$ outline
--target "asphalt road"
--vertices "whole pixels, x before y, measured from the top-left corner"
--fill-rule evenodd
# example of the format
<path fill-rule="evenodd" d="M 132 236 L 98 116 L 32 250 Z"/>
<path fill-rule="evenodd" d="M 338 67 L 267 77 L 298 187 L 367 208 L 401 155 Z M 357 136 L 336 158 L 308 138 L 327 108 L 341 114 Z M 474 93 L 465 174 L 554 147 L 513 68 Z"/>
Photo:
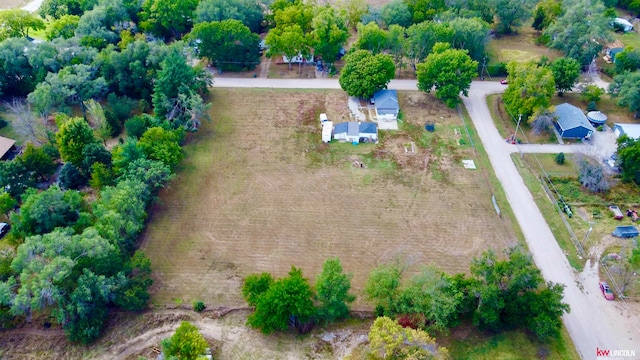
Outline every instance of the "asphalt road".
<path fill-rule="evenodd" d="M 497 177 L 501 183 L 535 261 L 546 280 L 566 285 L 564 300 L 571 308 L 571 312 L 562 318 L 578 351 L 583 359 L 596 359 L 596 349 L 614 349 L 635 350 L 640 359 L 640 328 L 637 321 L 617 302 L 606 302 L 599 292 L 597 267 L 588 263 L 583 273 L 578 274 L 572 269 L 517 170 L 510 157 L 512 152 L 581 152 L 589 145 L 512 145 L 505 142 L 494 126 L 485 98 L 489 94 L 503 92 L 505 87 L 497 82 L 477 81 L 472 84 L 468 97 L 463 97 L 464 103 L 470 115 L 488 155 Z M 250 79 L 216 78 L 213 87 L 294 88 L 339 89 L 338 81 L 334 79 Z M 394 80 L 389 83 L 388 89 L 405 90 L 417 90 L 416 80 Z"/>
<path fill-rule="evenodd" d="M 34 0 L 21 8 L 21 9 L 29 11 L 31 13 L 37 12 L 44 0 Z"/>

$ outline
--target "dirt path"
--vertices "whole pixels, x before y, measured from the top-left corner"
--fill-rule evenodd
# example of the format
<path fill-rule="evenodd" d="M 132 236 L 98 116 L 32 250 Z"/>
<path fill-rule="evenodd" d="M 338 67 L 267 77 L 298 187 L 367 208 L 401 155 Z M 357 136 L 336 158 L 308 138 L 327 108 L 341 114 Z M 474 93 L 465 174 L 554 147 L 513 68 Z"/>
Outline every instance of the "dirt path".
<path fill-rule="evenodd" d="M 259 77 L 262 78 L 268 78 L 270 63 L 271 65 L 272 58 L 267 58 L 261 65 L 261 69 Z"/>

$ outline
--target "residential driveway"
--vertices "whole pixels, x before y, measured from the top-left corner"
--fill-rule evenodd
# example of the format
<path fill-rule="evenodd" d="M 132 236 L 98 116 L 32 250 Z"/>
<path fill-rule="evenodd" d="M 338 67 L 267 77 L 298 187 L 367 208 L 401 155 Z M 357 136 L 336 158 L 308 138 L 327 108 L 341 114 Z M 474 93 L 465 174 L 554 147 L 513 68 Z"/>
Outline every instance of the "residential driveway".
<path fill-rule="evenodd" d="M 499 134 L 492 121 L 485 97 L 489 94 L 503 92 L 505 87 L 497 82 L 480 81 L 472 84 L 469 97 L 462 98 L 470 115 L 488 155 L 497 177 L 501 183 L 535 261 L 546 280 L 566 285 L 564 300 L 571 308 L 571 312 L 562 318 L 578 351 L 584 359 L 595 359 L 596 349 L 622 349 L 635 350 L 640 356 L 640 325 L 619 302 L 606 302 L 599 292 L 597 266 L 588 265 L 582 274 L 576 274 L 569 264 L 512 161 L 509 154 L 520 151 L 527 152 L 535 151 L 556 152 L 560 149 L 564 152 L 580 151 L 588 146 L 577 147 L 573 145 L 508 145 Z M 234 79 L 216 78 L 214 87 L 312 88 L 331 89 L 340 88 L 337 80 L 329 79 L 289 80 L 267 79 Z M 401 90 L 417 90 L 416 80 L 393 80 L 387 88 Z"/>

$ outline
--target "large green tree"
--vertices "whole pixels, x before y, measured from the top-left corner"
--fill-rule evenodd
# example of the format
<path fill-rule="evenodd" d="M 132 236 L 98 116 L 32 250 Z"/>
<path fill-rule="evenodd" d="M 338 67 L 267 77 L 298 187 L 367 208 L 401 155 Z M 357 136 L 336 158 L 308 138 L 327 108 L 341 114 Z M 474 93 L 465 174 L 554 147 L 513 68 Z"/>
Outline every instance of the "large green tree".
<path fill-rule="evenodd" d="M 538 3 L 536 7 L 533 15 L 534 19 L 532 25 L 533 28 L 539 31 L 541 31 L 549 27 L 562 12 L 562 3 L 554 0 L 543 0 Z"/>
<path fill-rule="evenodd" d="M 610 84 L 610 92 L 618 99 L 617 104 L 628 108 L 629 110 L 637 115 L 640 115 L 640 70 L 633 72 L 627 72 L 620 75 L 616 75 L 614 78 L 614 82 Z"/>
<path fill-rule="evenodd" d="M 521 114 L 525 119 L 535 119 L 533 115 L 541 112 L 549 107 L 551 98 L 555 91 L 555 84 L 551 69 L 547 67 L 542 67 L 533 62 L 521 63 L 512 62 L 507 65 L 508 75 L 508 86 L 503 95 L 503 100 L 506 108 L 512 116 L 517 116 Z"/>
<path fill-rule="evenodd" d="M 48 181 L 50 176 L 53 175 L 57 167 L 57 165 L 52 158 L 43 147 L 37 147 L 31 143 L 28 143 L 24 149 L 22 155 L 18 158 L 24 165 L 27 171 L 32 171 L 37 178 L 41 181 Z"/>
<path fill-rule="evenodd" d="M 423 63 L 418 64 L 417 69 L 418 87 L 420 91 L 430 92 L 435 86 L 435 96 L 443 101 L 451 108 L 455 108 L 460 102 L 460 93 L 467 96 L 473 78 L 477 76 L 478 72 L 478 62 L 472 60 L 469 56 L 467 51 L 451 49 L 450 45 L 445 43 L 436 43 L 433 49 L 433 53 L 429 55 Z"/>
<path fill-rule="evenodd" d="M 316 313 L 312 298 L 313 292 L 307 279 L 303 277 L 300 269 L 293 267 L 288 276 L 275 281 L 269 286 L 268 290 L 261 294 L 256 301 L 255 312 L 249 316 L 247 321 L 249 325 L 255 328 L 259 328 L 263 333 L 267 334 L 276 331 L 285 331 L 292 323 L 301 331 L 306 330 L 307 324 L 314 321 L 313 317 Z"/>
<path fill-rule="evenodd" d="M 624 135 L 618 139 L 618 154 L 620 165 L 622 171 L 621 173 L 623 181 L 630 182 L 640 183 L 640 141 L 630 138 Z"/>
<path fill-rule="evenodd" d="M 97 142 L 92 130 L 87 122 L 81 118 L 71 118 L 61 125 L 56 137 L 58 148 L 62 159 L 75 165 L 80 166 L 84 158 L 83 151 L 86 145 Z"/>
<path fill-rule="evenodd" d="M 24 96 L 33 90 L 35 85 L 36 77 L 27 55 L 33 46 L 26 38 L 10 38 L 0 42 L 0 95 L 11 96 Z"/>
<path fill-rule="evenodd" d="M 343 19 L 335 11 L 333 7 L 327 6 L 319 9 L 312 22 L 312 30 L 311 35 L 313 43 L 314 55 L 321 58 L 324 63 L 331 64 L 335 62 L 342 47 L 345 43 L 349 35 Z"/>
<path fill-rule="evenodd" d="M 300 55 L 306 58 L 309 54 L 310 50 L 309 46 L 310 42 L 310 38 L 306 36 L 302 28 L 297 24 L 285 25 L 277 27 L 271 30 L 265 38 L 265 42 L 269 47 L 267 52 L 267 56 L 283 55 L 290 59 L 289 63 L 289 69 L 293 68 L 291 59 Z"/>
<path fill-rule="evenodd" d="M 492 8 L 497 19 L 497 31 L 501 33 L 509 33 L 513 32 L 513 27 L 518 26 L 523 22 L 527 20 L 531 17 L 533 8 L 537 5 L 537 0 L 490 0 L 488 5 Z"/>
<path fill-rule="evenodd" d="M 61 37 L 67 39 L 73 37 L 79 21 L 79 16 L 73 15 L 63 15 L 60 19 L 56 19 L 50 22 L 47 27 L 45 37 L 50 41 L 56 38 Z"/>
<path fill-rule="evenodd" d="M 262 22 L 264 19 L 263 10 L 259 2 L 251 0 L 201 0 L 195 11 L 196 23 L 229 20 L 239 20 L 254 33 L 259 33 L 262 27 Z"/>
<path fill-rule="evenodd" d="M 9 37 L 28 37 L 29 30 L 41 30 L 45 28 L 43 20 L 27 11 L 20 9 L 10 9 L 8 10 L 0 10 L 0 38 L 1 40 L 3 35 Z"/>
<path fill-rule="evenodd" d="M 615 55 L 615 68 L 617 73 L 620 74 L 626 71 L 633 71 L 640 70 L 640 50 L 636 50 L 631 46 L 626 46 L 624 50 L 620 52 Z"/>
<path fill-rule="evenodd" d="M 339 258 L 325 260 L 322 273 L 316 279 L 316 283 L 317 299 L 319 303 L 318 310 L 318 317 L 327 322 L 331 322 L 348 317 L 349 313 L 349 304 L 355 300 L 355 296 L 349 293 L 351 285 L 350 282 L 352 275 L 344 273 Z"/>
<path fill-rule="evenodd" d="M 208 344 L 207 342 L 203 337 L 196 326 L 184 320 L 176 330 L 173 336 L 162 341 L 163 352 L 169 359 L 192 360 L 198 359 L 202 354 L 203 356 Z"/>
<path fill-rule="evenodd" d="M 208 59 L 220 70 L 230 70 L 234 71 L 251 70 L 260 62 L 260 54 L 258 44 L 260 40 L 259 36 L 251 32 L 249 28 L 243 24 L 238 20 L 224 20 L 220 22 L 203 22 L 195 25 L 188 37 L 197 43 L 197 53 L 199 57 Z"/>
<path fill-rule="evenodd" d="M 139 140 L 138 145 L 148 159 L 160 161 L 170 168 L 174 168 L 179 164 L 183 157 L 183 153 L 179 143 L 180 137 L 176 132 L 159 127 L 152 127 L 147 130 Z"/>
<path fill-rule="evenodd" d="M 179 37 L 189 31 L 192 25 L 195 11 L 198 4 L 198 0 L 184 0 L 180 1 L 168 0 L 145 0 L 142 4 L 142 11 L 140 15 L 141 20 L 140 25 L 142 29 L 150 31 L 159 36 L 172 37 Z"/>
<path fill-rule="evenodd" d="M 378 54 L 374 55 L 366 50 L 358 50 L 345 56 L 345 65 L 342 70 L 339 80 L 341 87 L 349 96 L 355 96 L 367 99 L 373 96 L 376 91 L 385 88 L 389 82 L 395 75 L 395 68 L 392 56 L 385 54 Z"/>
<path fill-rule="evenodd" d="M 388 36 L 386 31 L 380 28 L 377 23 L 371 22 L 365 25 L 361 23 L 357 25 L 358 39 L 354 45 L 355 48 L 362 50 L 367 50 L 374 54 L 380 53 L 386 49 Z"/>
<path fill-rule="evenodd" d="M 375 268 L 370 274 L 367 280 L 364 291 L 367 299 L 375 302 L 375 310 L 378 315 L 392 316 L 399 313 L 400 297 L 403 275 L 406 269 L 406 265 L 397 258 L 394 262 L 383 264 Z"/>
<path fill-rule="evenodd" d="M 557 92 L 559 96 L 563 95 L 565 91 L 570 91 L 577 81 L 580 75 L 580 65 L 578 61 L 572 58 L 561 57 L 553 60 L 550 66 L 554 79 Z"/>
<path fill-rule="evenodd" d="M 458 17 L 449 21 L 449 28 L 454 30 L 450 42 L 453 48 L 467 50 L 470 56 L 473 60 L 480 61 L 485 55 L 485 46 L 489 39 L 489 34 L 490 26 L 484 21 L 478 18 L 470 18 Z"/>
<path fill-rule="evenodd" d="M 437 42 L 448 43 L 452 41 L 455 31 L 447 22 L 426 21 L 421 23 L 410 26 L 407 30 L 407 56 L 410 58 L 413 65 L 423 61 L 432 51 L 433 47 Z"/>

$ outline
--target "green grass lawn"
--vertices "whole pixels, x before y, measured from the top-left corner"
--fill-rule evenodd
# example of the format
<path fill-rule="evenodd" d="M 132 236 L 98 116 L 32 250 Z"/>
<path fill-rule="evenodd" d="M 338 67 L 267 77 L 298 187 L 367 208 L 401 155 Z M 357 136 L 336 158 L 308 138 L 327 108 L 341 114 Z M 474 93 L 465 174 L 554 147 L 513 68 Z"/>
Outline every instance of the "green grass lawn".
<path fill-rule="evenodd" d="M 625 46 L 631 46 L 636 50 L 640 49 L 640 35 L 639 35 L 635 32 L 622 33 L 614 32 L 613 35 L 614 39 L 621 41 Z"/>

